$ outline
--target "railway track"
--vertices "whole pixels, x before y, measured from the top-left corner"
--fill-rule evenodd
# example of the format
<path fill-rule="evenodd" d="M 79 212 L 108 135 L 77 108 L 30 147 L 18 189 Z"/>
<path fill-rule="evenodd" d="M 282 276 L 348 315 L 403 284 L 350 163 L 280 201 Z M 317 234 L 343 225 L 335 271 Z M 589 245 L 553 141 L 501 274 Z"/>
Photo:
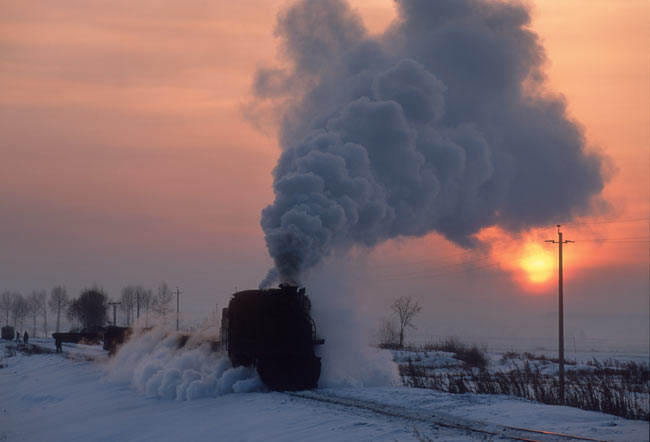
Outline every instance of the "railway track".
<path fill-rule="evenodd" d="M 465 432 L 469 435 L 473 434 L 477 437 L 483 438 L 490 437 L 496 440 L 511 440 L 533 442 L 585 441 L 596 442 L 607 442 L 602 440 L 580 436 L 541 430 L 494 424 L 454 417 L 425 410 L 415 410 L 399 406 L 374 402 L 353 398 L 338 396 L 334 394 L 314 391 L 305 391 L 301 392 L 286 392 L 289 396 L 305 400 L 329 404 L 343 408 L 351 408 L 362 411 L 421 424 L 426 424 L 434 427 Z"/>

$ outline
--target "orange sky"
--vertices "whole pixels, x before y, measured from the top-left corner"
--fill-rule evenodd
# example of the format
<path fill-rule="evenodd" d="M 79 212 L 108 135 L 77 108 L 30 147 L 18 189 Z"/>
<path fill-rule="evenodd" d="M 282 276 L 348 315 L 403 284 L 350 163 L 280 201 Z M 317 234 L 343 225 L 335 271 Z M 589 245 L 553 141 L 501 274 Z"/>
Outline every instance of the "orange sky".
<path fill-rule="evenodd" d="M 2 207 L 0 273 L 8 288 L 26 291 L 63 282 L 77 288 L 95 281 L 116 292 L 125 284 L 175 279 L 207 303 L 216 284 L 254 286 L 270 264 L 259 225 L 260 209 L 272 201 L 271 171 L 280 152 L 271 125 L 256 130 L 245 116 L 252 77 L 256 68 L 274 63 L 277 52 L 273 33 L 276 11 L 285 1 L 218 2 L 161 0 L 152 2 L 63 0 L 55 3 L 48 1 L 0 0 L 0 202 Z M 647 219 L 649 211 L 650 79 L 648 24 L 650 8 L 646 0 L 536 0 L 533 4 L 533 28 L 540 34 L 548 56 L 548 87 L 565 95 L 571 115 L 583 125 L 589 145 L 606 152 L 612 161 L 613 175 L 605 192 L 612 210 L 600 219 Z M 648 242 L 593 242 L 593 238 L 648 238 L 648 221 L 640 222 L 565 226 L 566 238 L 580 240 L 567 255 L 570 279 L 597 269 L 615 272 L 633 269 L 639 291 L 635 303 L 647 296 Z M 458 249 L 433 234 L 423 239 L 392 242 L 381 247 L 373 260 L 408 262 L 458 253 Z M 390 0 L 352 0 L 371 32 L 381 32 L 395 13 Z M 504 270 L 521 251 L 519 239 L 494 242 L 492 257 Z M 531 233 L 529 237 L 555 239 L 553 225 L 546 230 Z M 201 275 L 183 273 L 200 267 Z M 87 274 L 74 274 L 81 267 Z"/>

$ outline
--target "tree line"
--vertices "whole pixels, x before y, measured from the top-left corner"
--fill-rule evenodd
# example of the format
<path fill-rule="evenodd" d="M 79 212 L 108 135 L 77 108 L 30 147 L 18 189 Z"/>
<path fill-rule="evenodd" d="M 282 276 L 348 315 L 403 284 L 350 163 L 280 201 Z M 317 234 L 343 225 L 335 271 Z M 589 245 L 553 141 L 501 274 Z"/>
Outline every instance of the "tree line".
<path fill-rule="evenodd" d="M 111 300 L 104 290 L 96 286 L 83 289 L 77 297 L 71 297 L 65 287 L 58 285 L 51 289 L 49 293 L 45 290 L 35 290 L 27 295 L 18 292 L 6 291 L 0 294 L 0 319 L 6 326 L 13 326 L 15 330 L 31 330 L 33 337 L 37 336 L 37 331 L 47 337 L 50 328 L 48 321 L 48 315 L 56 317 L 56 332 L 61 332 L 62 322 L 66 320 L 77 329 L 95 326 L 103 326 L 113 321 L 113 311 L 109 307 L 109 302 L 119 308 L 121 323 L 127 326 L 133 325 L 139 318 L 144 317 L 142 322 L 145 327 L 149 326 L 152 314 L 162 319 L 164 326 L 169 315 L 173 312 L 173 293 L 166 283 L 161 283 L 155 291 L 139 285 L 130 285 L 123 288 L 118 299 Z"/>

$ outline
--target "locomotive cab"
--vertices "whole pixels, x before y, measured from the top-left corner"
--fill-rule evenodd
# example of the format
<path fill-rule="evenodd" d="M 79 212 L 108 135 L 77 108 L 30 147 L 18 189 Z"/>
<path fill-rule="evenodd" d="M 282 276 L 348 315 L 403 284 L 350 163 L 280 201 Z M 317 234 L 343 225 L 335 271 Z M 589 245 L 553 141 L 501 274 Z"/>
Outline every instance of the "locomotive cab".
<path fill-rule="evenodd" d="M 324 340 L 317 338 L 314 322 L 311 317 L 311 304 L 303 288 L 282 283 L 279 289 L 249 290 L 238 292 L 233 295 L 228 307 L 223 309 L 221 332 L 222 348 L 226 348 L 233 366 L 246 366 L 255 365 L 262 382 L 273 390 L 299 390 L 316 388 L 321 369 L 320 359 L 314 354 L 314 346 L 323 344 Z"/>

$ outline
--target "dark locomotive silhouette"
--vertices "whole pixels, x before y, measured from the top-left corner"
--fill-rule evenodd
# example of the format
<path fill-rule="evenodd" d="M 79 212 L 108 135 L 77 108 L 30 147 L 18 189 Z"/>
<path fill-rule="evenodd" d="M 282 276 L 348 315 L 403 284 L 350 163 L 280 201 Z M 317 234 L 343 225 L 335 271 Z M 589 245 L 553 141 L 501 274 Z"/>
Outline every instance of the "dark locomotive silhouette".
<path fill-rule="evenodd" d="M 227 308 L 223 309 L 221 337 L 222 349 L 226 350 L 233 366 L 255 366 L 261 379 L 272 390 L 299 390 L 316 388 L 321 369 L 320 358 L 315 355 L 313 346 L 323 344 L 325 340 L 317 338 L 314 322 L 311 317 L 311 304 L 304 289 L 287 284 L 281 284 L 279 289 L 249 290 L 238 292 L 234 294 Z"/>

